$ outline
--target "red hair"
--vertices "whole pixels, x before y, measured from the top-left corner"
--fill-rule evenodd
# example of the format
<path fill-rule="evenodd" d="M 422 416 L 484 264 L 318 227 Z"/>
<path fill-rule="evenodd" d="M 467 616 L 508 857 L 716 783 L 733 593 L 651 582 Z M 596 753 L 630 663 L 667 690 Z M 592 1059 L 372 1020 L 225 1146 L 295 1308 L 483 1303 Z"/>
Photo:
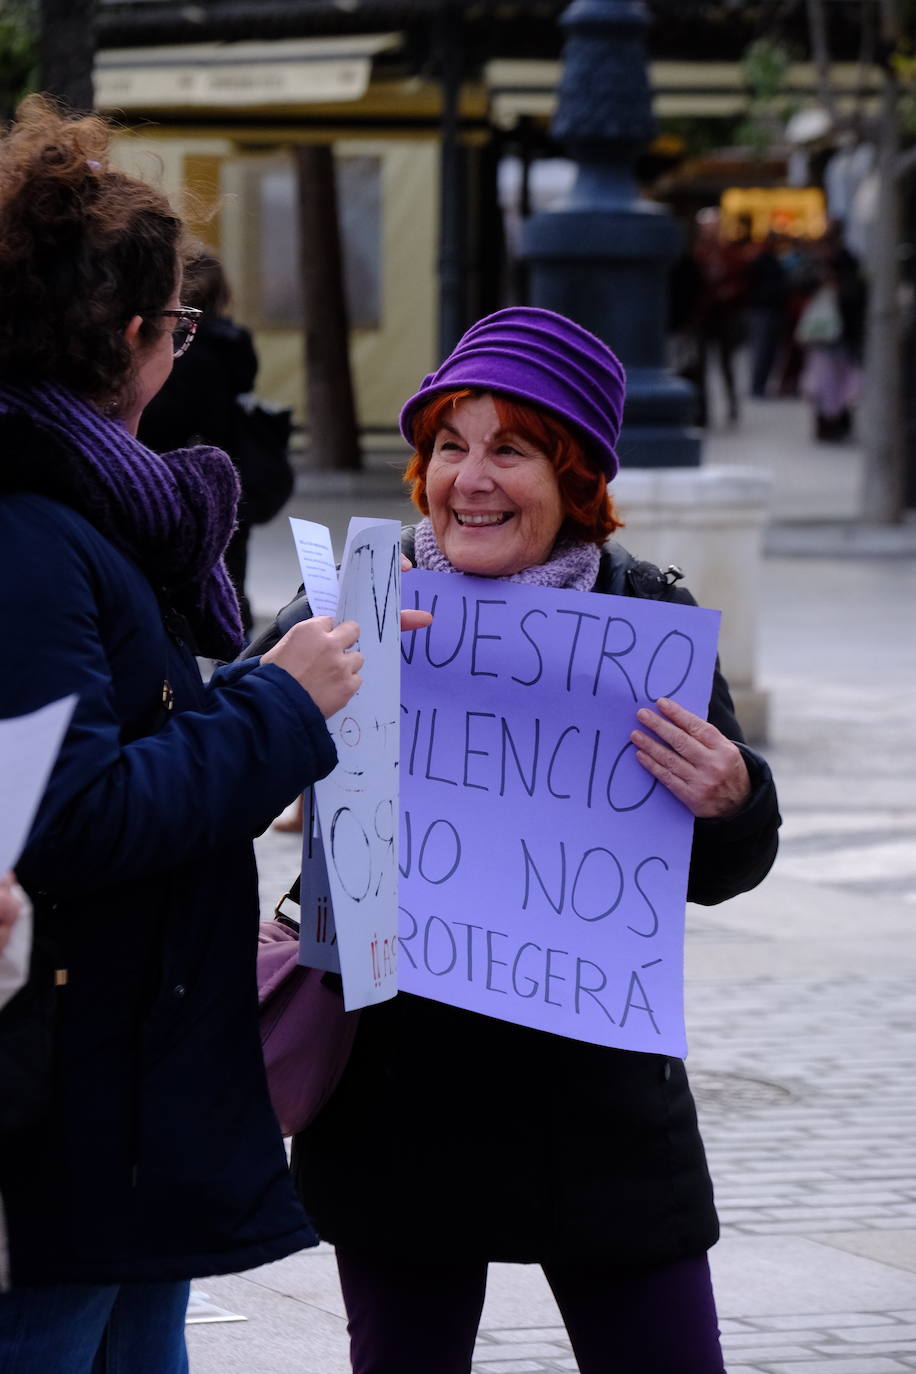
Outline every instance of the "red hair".
<path fill-rule="evenodd" d="M 404 480 L 411 485 L 411 499 L 424 516 L 429 514 L 426 486 L 426 475 L 436 438 L 446 412 L 470 397 L 486 394 L 491 395 L 502 429 L 529 442 L 549 458 L 555 470 L 565 517 L 560 535 L 574 541 L 601 545 L 623 522 L 618 518 L 605 476 L 580 442 L 563 423 L 541 408 L 502 395 L 481 390 L 461 389 L 437 394 L 412 417 L 413 439 L 417 449 L 405 468 Z"/>

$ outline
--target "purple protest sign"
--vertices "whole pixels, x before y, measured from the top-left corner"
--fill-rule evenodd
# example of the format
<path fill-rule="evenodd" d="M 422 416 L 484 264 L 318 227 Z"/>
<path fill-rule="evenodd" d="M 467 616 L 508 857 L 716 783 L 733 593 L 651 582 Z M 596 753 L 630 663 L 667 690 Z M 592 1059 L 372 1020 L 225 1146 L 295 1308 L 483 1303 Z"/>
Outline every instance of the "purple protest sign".
<path fill-rule="evenodd" d="M 667 695 L 705 718 L 711 688 L 720 613 L 648 600 L 532 587 L 459 575 L 414 571 L 403 578 L 403 604 L 433 610 L 433 626 L 402 637 L 399 985 L 403 990 L 510 1021 L 598 1044 L 683 1056 L 686 1052 L 683 1012 L 683 929 L 693 816 L 637 763 L 629 737 L 637 709 Z"/>

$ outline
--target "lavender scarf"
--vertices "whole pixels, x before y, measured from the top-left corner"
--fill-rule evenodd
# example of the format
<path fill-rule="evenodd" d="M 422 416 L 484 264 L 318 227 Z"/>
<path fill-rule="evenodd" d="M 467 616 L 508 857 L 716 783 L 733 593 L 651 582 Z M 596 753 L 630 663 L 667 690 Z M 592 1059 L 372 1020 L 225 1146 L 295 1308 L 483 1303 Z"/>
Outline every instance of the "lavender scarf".
<path fill-rule="evenodd" d="M 203 445 L 158 455 L 145 447 L 116 420 L 107 417 L 62 387 L 48 383 L 30 387 L 0 385 L 0 415 L 23 417 L 53 440 L 37 452 L 18 452 L 12 443 L 0 462 L 0 488 L 40 492 L 71 506 L 142 568 L 156 589 L 189 622 L 199 653 L 212 658 L 229 659 L 237 653 L 243 639 L 236 595 L 221 558 L 235 524 L 239 485 L 233 464 L 222 450 Z"/>
<path fill-rule="evenodd" d="M 533 566 L 498 580 L 533 585 L 589 591 L 593 588 L 598 575 L 600 551 L 596 545 L 568 541 L 557 542 L 546 564 Z M 458 571 L 440 550 L 429 519 L 424 517 L 415 528 L 415 562 L 419 569 L 454 573 Z"/>

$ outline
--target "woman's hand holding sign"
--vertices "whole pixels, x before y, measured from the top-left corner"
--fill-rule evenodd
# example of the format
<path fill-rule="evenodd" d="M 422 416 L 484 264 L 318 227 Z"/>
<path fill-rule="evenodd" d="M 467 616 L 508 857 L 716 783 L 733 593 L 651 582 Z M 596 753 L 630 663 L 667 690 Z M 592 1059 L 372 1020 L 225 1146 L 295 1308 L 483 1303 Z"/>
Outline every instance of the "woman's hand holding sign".
<path fill-rule="evenodd" d="M 360 669 L 363 663 L 363 654 L 354 648 L 359 636 L 359 627 L 354 620 L 343 621 L 336 627 L 330 617 L 315 617 L 295 624 L 271 650 L 261 656 L 261 663 L 273 663 L 289 672 L 310 695 L 323 715 L 328 718 L 344 707 L 361 685 Z"/>
<path fill-rule="evenodd" d="M 322 714 L 328 718 L 344 707 L 361 685 L 360 671 L 364 661 L 363 654 L 355 647 L 359 638 L 359 626 L 355 621 L 346 620 L 335 626 L 330 616 L 317 616 L 293 626 L 274 647 L 261 656 L 261 663 L 273 663 L 289 672 L 312 697 Z M 433 618 L 428 611 L 416 609 L 404 609 L 401 613 L 400 624 L 402 631 L 420 629 L 430 624 Z M 409 570 L 411 563 L 401 555 L 401 570 Z"/>
<path fill-rule="evenodd" d="M 698 818 L 720 818 L 736 813 L 746 802 L 752 790 L 745 760 L 737 746 L 714 726 L 670 699 L 658 698 L 656 711 L 644 707 L 637 711 L 637 718 L 647 730 L 634 730 L 630 737 L 637 750 L 637 760 Z"/>

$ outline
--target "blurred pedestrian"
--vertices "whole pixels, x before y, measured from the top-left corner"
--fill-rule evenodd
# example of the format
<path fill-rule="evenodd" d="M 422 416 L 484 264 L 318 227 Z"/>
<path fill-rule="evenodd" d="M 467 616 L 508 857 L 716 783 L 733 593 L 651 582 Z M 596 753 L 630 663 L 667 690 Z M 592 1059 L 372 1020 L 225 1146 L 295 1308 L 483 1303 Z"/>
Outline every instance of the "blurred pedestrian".
<path fill-rule="evenodd" d="M 667 321 L 667 363 L 673 372 L 691 384 L 694 389 L 694 398 L 690 423 L 705 423 L 705 392 L 700 334 L 702 309 L 704 302 L 704 277 L 693 249 L 697 230 L 695 223 L 690 226 L 690 240 L 684 251 L 673 261 L 668 278 Z"/>
<path fill-rule="evenodd" d="M 750 261 L 748 267 L 748 310 L 751 363 L 751 395 L 758 399 L 766 397 L 783 332 L 788 283 L 787 276 L 778 252 L 778 236 L 770 231 L 759 250 Z"/>
<path fill-rule="evenodd" d="M 335 750 L 324 720 L 347 702 L 359 684 L 358 626 L 319 620 L 298 626 L 269 653 L 201 680 L 194 653 L 227 660 L 243 642 L 236 598 L 220 557 L 234 525 L 238 482 L 227 455 L 207 446 L 157 456 L 135 438 L 141 413 L 193 336 L 198 314 L 182 302 L 182 225 L 162 193 L 109 163 L 109 130 L 99 118 L 66 119 L 45 98 L 32 96 L 0 139 L 0 609 L 8 669 L 0 682 L 0 717 L 25 714 L 64 694 L 75 694 L 76 710 L 16 874 L 34 906 L 36 952 L 28 985 L 47 1043 L 35 1113 L 0 1132 L 0 1190 L 6 1203 L 13 1289 L 0 1296 L 0 1366 L 6 1374 L 86 1374 L 116 1367 L 130 1374 L 185 1374 L 184 1311 L 190 1277 L 249 1268 L 310 1245 L 315 1238 L 289 1183 L 284 1148 L 267 1094 L 258 1033 L 255 971 L 258 889 L 251 841 L 295 795 L 334 766 Z M 3 1122 L 18 1103 L 2 1101 Z"/>
<path fill-rule="evenodd" d="M 813 435 L 818 440 L 837 441 L 847 438 L 852 430 L 854 409 L 861 395 L 867 297 L 865 281 L 857 258 L 843 243 L 842 227 L 832 223 L 823 239 L 814 247 L 818 286 L 801 313 L 796 329 L 796 338 L 805 351 L 800 390 L 812 405 Z"/>
<path fill-rule="evenodd" d="M 804 351 L 796 337 L 797 322 L 818 284 L 814 269 L 811 245 L 807 239 L 783 236 L 780 246 L 780 258 L 786 278 L 786 293 L 782 329 L 775 370 L 774 385 L 778 396 L 795 396 L 799 394 L 800 380 L 804 359 Z"/>
<path fill-rule="evenodd" d="M 241 479 L 241 495 L 237 525 L 224 554 L 226 567 L 238 594 L 244 631 L 251 632 L 253 617 L 245 588 L 249 538 L 253 522 L 246 494 L 246 472 L 239 453 L 241 417 L 238 398 L 253 391 L 259 366 L 251 332 L 234 321 L 228 313 L 232 293 L 220 258 L 202 245 L 192 251 L 185 266 L 185 302 L 201 311 L 193 349 L 179 358 L 159 393 L 151 399 L 141 418 L 138 435 L 142 443 L 159 453 L 198 443 L 210 444 L 225 450 L 235 463 Z"/>
<path fill-rule="evenodd" d="M 748 270 L 752 252 L 749 221 L 742 222 L 739 233 L 733 240 L 722 236 L 720 211 L 714 207 L 699 212 L 696 218 L 697 231 L 692 252 L 700 271 L 702 284 L 698 323 L 700 398 L 699 424 L 710 424 L 709 366 L 712 354 L 716 357 L 725 391 L 728 421 L 734 425 L 740 418 L 740 406 L 735 365 L 736 355 L 747 339 Z"/>

